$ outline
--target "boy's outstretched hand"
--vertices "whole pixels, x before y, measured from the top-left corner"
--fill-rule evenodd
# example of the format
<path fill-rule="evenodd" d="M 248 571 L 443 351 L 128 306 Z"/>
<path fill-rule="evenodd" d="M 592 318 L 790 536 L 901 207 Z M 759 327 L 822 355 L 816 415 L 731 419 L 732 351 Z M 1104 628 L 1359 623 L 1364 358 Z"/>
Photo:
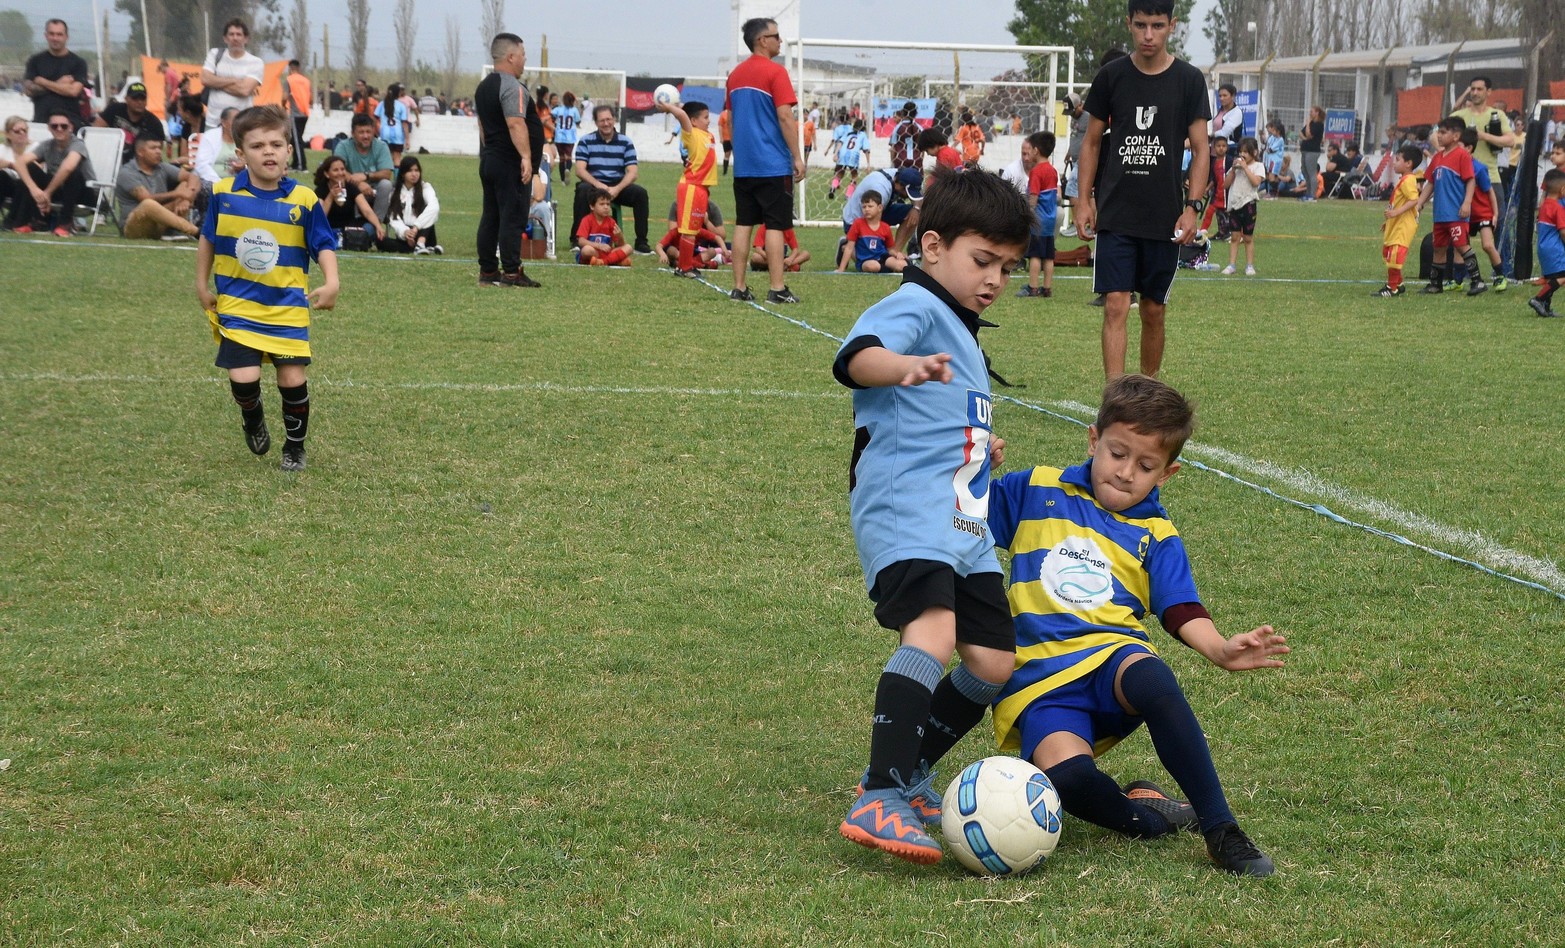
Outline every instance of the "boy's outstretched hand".
<path fill-rule="evenodd" d="M 952 357 L 947 353 L 937 353 L 929 356 L 909 356 L 907 369 L 899 384 L 904 387 L 918 385 L 928 381 L 936 381 L 948 384 L 954 376 L 949 364 Z"/>
<path fill-rule="evenodd" d="M 1276 634 L 1272 626 L 1264 625 L 1245 633 L 1233 636 L 1223 644 L 1220 655 L 1214 659 L 1214 663 L 1230 671 L 1250 670 L 1271 667 L 1280 667 L 1285 663 L 1276 657 L 1291 652 L 1283 635 Z"/>

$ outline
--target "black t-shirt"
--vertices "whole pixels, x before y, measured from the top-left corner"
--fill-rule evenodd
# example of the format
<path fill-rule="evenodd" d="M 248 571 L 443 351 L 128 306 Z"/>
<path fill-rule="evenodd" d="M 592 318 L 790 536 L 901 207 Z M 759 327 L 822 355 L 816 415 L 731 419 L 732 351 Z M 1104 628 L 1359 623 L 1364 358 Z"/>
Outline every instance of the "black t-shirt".
<path fill-rule="evenodd" d="M 63 56 L 55 56 L 46 49 L 29 58 L 25 67 L 24 78 L 28 80 L 39 78 L 55 81 L 70 77 L 85 85 L 90 84 L 90 75 L 85 61 L 78 55 L 68 52 Z M 81 106 L 78 98 L 63 96 L 51 91 L 44 91 L 34 98 L 34 122 L 46 123 L 50 115 L 56 111 L 65 111 L 78 126 L 81 121 Z"/>
<path fill-rule="evenodd" d="M 1312 120 L 1307 122 L 1301 134 L 1300 143 L 1300 150 L 1304 152 L 1321 152 L 1324 127 L 1322 122 Z"/>
<path fill-rule="evenodd" d="M 107 106 L 99 115 L 108 127 L 116 127 L 125 132 L 127 145 L 133 145 L 136 139 L 145 133 L 161 141 L 166 141 L 166 134 L 163 124 L 156 115 L 144 110 L 141 120 L 133 120 L 129 117 L 127 104 L 121 102 L 115 102 Z"/>
<path fill-rule="evenodd" d="M 1161 74 L 1145 75 L 1135 65 L 1133 57 L 1125 56 L 1106 65 L 1094 77 L 1085 105 L 1087 112 L 1110 125 L 1102 143 L 1104 157 L 1101 176 L 1095 183 L 1098 230 L 1154 239 L 1170 239 L 1183 207 L 1182 167 L 1185 141 L 1192 123 L 1211 119 L 1204 76 L 1197 68 L 1177 58 Z"/>

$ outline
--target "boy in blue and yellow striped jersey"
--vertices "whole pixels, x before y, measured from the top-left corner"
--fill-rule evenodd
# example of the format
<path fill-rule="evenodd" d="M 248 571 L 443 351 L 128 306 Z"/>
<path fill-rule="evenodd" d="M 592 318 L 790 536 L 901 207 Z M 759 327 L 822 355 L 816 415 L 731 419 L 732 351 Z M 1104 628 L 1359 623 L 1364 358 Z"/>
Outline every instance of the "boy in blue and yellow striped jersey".
<path fill-rule="evenodd" d="M 1176 459 L 1193 426 L 1193 408 L 1175 389 L 1144 375 L 1121 375 L 1107 385 L 1095 425 L 1089 427 L 1088 461 L 1065 469 L 1041 467 L 1006 475 L 993 482 L 988 522 L 997 546 L 1011 551 L 1009 598 L 1017 635 L 1016 668 L 994 703 L 994 722 L 999 746 L 1035 763 L 1053 782 L 1068 814 L 1132 837 L 1150 838 L 1188 829 L 1203 833 L 1211 859 L 1223 870 L 1252 877 L 1270 875 L 1274 865 L 1239 829 L 1222 790 L 1204 734 L 1170 668 L 1157 656 L 1142 620 L 1150 609 L 1168 632 L 1218 666 L 1233 671 L 1281 666 L 1286 640 L 1267 625 L 1225 640 L 1197 596 L 1184 544 L 1157 498 L 1157 490 L 1181 467 Z M 1159 758 L 1191 801 L 1172 800 L 1149 781 L 1134 781 L 1122 790 L 1093 760 L 1145 722 Z"/>
<path fill-rule="evenodd" d="M 310 308 L 333 309 L 339 290 L 334 235 L 314 191 L 286 177 L 290 154 L 288 115 L 274 106 L 259 106 L 244 110 L 235 118 L 232 130 L 237 155 L 246 163 L 243 172 L 215 183 L 199 241 L 196 288 L 219 346 L 215 365 L 228 370 L 233 397 L 240 407 L 247 444 L 254 454 L 264 455 L 271 447 L 260 394 L 261 364 L 274 363 L 286 430 L 281 469 L 300 472 L 305 466 L 304 441 L 308 427 L 309 400 L 305 368 L 311 361 L 308 327 Z M 310 259 L 318 260 L 325 281 L 315 291 L 307 290 Z M 215 293 L 209 285 L 215 272 Z"/>

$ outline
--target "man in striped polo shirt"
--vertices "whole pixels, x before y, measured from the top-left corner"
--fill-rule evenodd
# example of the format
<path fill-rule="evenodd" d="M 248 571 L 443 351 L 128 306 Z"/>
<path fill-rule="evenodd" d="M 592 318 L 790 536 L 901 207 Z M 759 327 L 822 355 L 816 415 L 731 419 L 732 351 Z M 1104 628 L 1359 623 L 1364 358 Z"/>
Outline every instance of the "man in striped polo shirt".
<path fill-rule="evenodd" d="M 575 148 L 575 173 L 578 180 L 573 205 L 572 235 L 578 229 L 582 220 L 590 211 L 593 196 L 599 188 L 608 192 L 614 205 L 631 208 L 634 218 L 635 236 L 634 251 L 639 254 L 652 254 L 648 239 L 649 200 L 647 191 L 636 183 L 639 172 L 635 147 L 628 137 L 616 131 L 614 112 L 610 105 L 597 105 L 592 113 L 597 133 L 579 139 Z"/>

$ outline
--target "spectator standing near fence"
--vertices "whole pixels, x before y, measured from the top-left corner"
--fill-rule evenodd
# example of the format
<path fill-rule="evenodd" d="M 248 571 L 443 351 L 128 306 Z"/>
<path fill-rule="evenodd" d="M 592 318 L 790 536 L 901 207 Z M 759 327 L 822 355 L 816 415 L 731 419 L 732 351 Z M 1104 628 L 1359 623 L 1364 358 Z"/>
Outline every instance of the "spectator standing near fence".
<path fill-rule="evenodd" d="M 783 43 L 776 20 L 755 17 L 742 26 L 742 38 L 752 54 L 728 75 L 725 106 L 731 111 L 735 153 L 733 168 L 735 202 L 734 287 L 729 297 L 743 302 L 755 299 L 747 287 L 747 269 L 753 229 L 758 223 L 766 226 L 765 248 L 770 286 L 766 301 L 776 304 L 800 302 L 784 282 L 785 232 L 793 227 L 793 184 L 806 176 L 793 109 L 798 100 L 786 69 L 775 60 L 782 52 Z"/>
<path fill-rule="evenodd" d="M 289 60 L 285 86 L 288 99 L 288 109 L 293 127 L 293 156 L 292 169 L 302 171 L 309 169 L 306 150 L 305 127 L 309 119 L 312 96 L 311 82 L 304 72 L 298 59 Z"/>
<path fill-rule="evenodd" d="M 1499 152 L 1516 144 L 1516 138 L 1511 122 L 1505 112 L 1489 103 L 1492 83 L 1488 76 L 1473 76 L 1460 103 L 1461 107 L 1451 113 L 1451 117 L 1462 119 L 1467 128 L 1477 131 L 1477 142 L 1472 153 L 1474 161 L 1484 166 L 1488 173 L 1494 190 L 1492 197 L 1496 215 L 1503 217 L 1506 197 L 1498 162 Z"/>
<path fill-rule="evenodd" d="M 1306 201 L 1314 201 L 1318 190 L 1319 165 L 1325 128 L 1325 112 L 1319 105 L 1310 107 L 1308 120 L 1300 131 L 1300 148 L 1301 168 L 1305 183 L 1305 193 L 1302 199 Z"/>
<path fill-rule="evenodd" d="M 1078 230 L 1085 239 L 1097 234 L 1094 274 L 1094 291 L 1105 295 L 1102 352 L 1105 375 L 1111 379 L 1124 373 L 1130 293 L 1140 292 L 1140 373 L 1155 377 L 1161 365 L 1167 302 L 1178 263 L 1178 247 L 1195 239 L 1203 201 L 1185 198 L 1181 161 L 1186 138 L 1193 155 L 1206 155 L 1209 107 L 1204 77 L 1198 69 L 1168 52 L 1167 43 L 1174 29 L 1173 0 L 1129 0 L 1127 22 L 1134 53 L 1109 63 L 1097 72 L 1084 105 L 1090 119 L 1081 154 Z M 1209 170 L 1206 162 L 1190 164 L 1189 194 L 1204 194 Z M 1099 176 L 1100 149 L 1106 157 Z"/>
<path fill-rule="evenodd" d="M 480 176 L 483 195 L 482 211 L 476 237 L 479 268 L 478 286 L 535 288 L 541 285 L 527 276 L 521 265 L 521 242 L 528 215 L 535 161 L 542 155 L 541 129 L 530 96 L 519 81 L 527 60 L 522 38 L 512 33 L 498 33 L 490 44 L 493 71 L 480 82 L 473 97 L 480 129 Z"/>
<path fill-rule="evenodd" d="M 45 25 L 46 49 L 29 58 L 25 66 L 22 90 L 34 103 L 33 122 L 45 124 L 53 113 L 62 112 L 69 116 L 74 126 L 82 125 L 80 97 L 83 90 L 91 81 L 86 61 L 68 49 L 69 28 L 63 19 L 49 19 Z"/>
<path fill-rule="evenodd" d="M 227 49 L 213 49 L 209 51 L 201 72 L 201 81 L 204 89 L 208 90 L 206 121 L 208 130 L 217 127 L 222 110 L 230 107 L 242 111 L 254 104 L 254 97 L 264 81 L 265 68 L 263 60 L 246 50 L 250 34 L 249 26 L 241 18 L 232 18 L 224 26 L 224 39 Z"/>

